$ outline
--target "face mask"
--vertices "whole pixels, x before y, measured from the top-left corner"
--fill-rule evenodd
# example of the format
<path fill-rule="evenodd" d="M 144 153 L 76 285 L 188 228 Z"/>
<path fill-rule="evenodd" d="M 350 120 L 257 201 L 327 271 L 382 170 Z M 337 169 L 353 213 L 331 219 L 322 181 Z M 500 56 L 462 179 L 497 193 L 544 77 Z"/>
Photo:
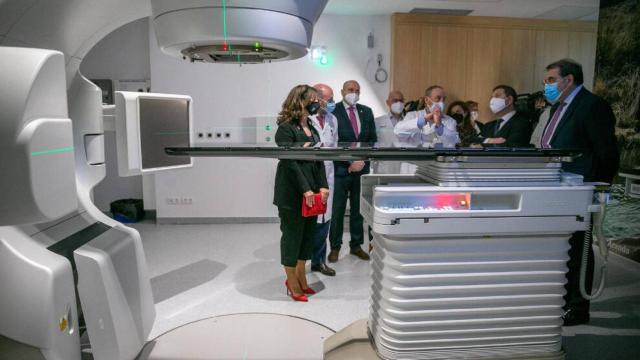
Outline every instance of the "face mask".
<path fill-rule="evenodd" d="M 464 115 L 459 113 L 454 113 L 450 116 L 454 119 L 455 119 L 457 124 L 461 124 L 464 120 Z"/>
<path fill-rule="evenodd" d="M 404 103 L 400 101 L 392 103 L 390 108 L 391 112 L 398 115 L 403 113 L 404 107 Z"/>
<path fill-rule="evenodd" d="M 559 90 L 558 87 L 559 80 L 552 84 L 545 84 L 544 89 L 544 95 L 547 100 L 548 101 L 553 104 L 554 103 L 558 100 L 564 90 L 562 91 Z"/>
<path fill-rule="evenodd" d="M 359 95 L 355 93 L 350 93 L 344 96 L 344 100 L 350 105 L 354 105 L 358 102 L 359 98 Z"/>
<path fill-rule="evenodd" d="M 440 109 L 441 112 L 445 111 L 444 110 L 444 102 L 442 101 L 438 102 L 436 102 L 432 104 L 431 110 L 433 111 L 436 107 Z"/>
<path fill-rule="evenodd" d="M 307 112 L 311 115 L 315 115 L 317 113 L 320 108 L 320 103 L 316 101 L 308 104 L 306 107 Z"/>
<path fill-rule="evenodd" d="M 335 110 L 336 104 L 334 101 L 330 101 L 332 102 L 327 102 L 327 104 L 325 108 L 324 109 L 327 113 L 331 113 Z"/>
<path fill-rule="evenodd" d="M 478 120 L 478 112 L 476 111 L 471 111 L 470 114 L 471 120 L 476 121 Z"/>
<path fill-rule="evenodd" d="M 491 110 L 494 114 L 498 113 L 504 109 L 506 108 L 506 100 L 501 98 L 493 97 L 492 97 L 489 105 Z"/>

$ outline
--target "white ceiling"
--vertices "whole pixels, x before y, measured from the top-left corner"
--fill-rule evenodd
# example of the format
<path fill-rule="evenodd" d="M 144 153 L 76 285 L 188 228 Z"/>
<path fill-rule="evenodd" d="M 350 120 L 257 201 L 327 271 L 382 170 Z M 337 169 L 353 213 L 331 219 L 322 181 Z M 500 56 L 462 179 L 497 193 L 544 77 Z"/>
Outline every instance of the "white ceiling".
<path fill-rule="evenodd" d="M 415 8 L 446 9 L 459 9 L 474 10 L 469 16 L 488 16 L 549 19 L 584 20 L 597 20 L 600 0 L 330 0 L 324 13 L 342 15 L 386 15 L 398 12 L 409 12 Z"/>

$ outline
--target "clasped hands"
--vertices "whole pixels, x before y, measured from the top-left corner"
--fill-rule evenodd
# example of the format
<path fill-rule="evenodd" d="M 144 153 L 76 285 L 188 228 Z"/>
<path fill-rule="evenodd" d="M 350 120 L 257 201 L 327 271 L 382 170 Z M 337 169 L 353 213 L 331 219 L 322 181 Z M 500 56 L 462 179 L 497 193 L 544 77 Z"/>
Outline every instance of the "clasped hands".
<path fill-rule="evenodd" d="M 363 161 L 353 161 L 348 168 L 348 172 L 350 173 L 354 172 L 358 172 L 362 170 L 364 168 L 365 164 L 365 162 Z"/>
<path fill-rule="evenodd" d="M 428 112 L 425 116 L 425 121 L 432 123 L 436 126 L 439 126 L 441 123 L 441 119 L 442 115 L 441 111 L 439 107 L 435 107 L 432 111 Z"/>
<path fill-rule="evenodd" d="M 313 207 L 315 203 L 314 192 L 312 191 L 308 191 L 304 193 L 303 194 L 306 204 L 309 207 Z M 330 192 L 329 189 L 325 188 L 320 188 L 321 200 L 323 204 L 327 203 Z"/>

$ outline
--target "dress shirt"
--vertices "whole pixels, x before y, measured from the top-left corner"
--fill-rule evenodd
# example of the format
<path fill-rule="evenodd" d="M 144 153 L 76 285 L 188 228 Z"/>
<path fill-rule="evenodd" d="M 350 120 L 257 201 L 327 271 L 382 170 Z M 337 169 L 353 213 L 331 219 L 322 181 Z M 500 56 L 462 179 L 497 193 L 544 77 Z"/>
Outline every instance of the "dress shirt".
<path fill-rule="evenodd" d="M 563 106 L 557 122 L 556 121 L 555 128 L 553 129 L 549 129 L 552 131 L 551 135 L 548 139 L 553 139 L 554 133 L 558 126 L 571 103 L 578 93 L 583 87 L 583 85 L 580 85 L 575 88 L 567 98 L 563 101 L 565 105 Z M 552 118 L 554 114 L 550 114 L 550 118 Z M 543 133 L 543 138 L 544 136 L 544 131 Z"/>

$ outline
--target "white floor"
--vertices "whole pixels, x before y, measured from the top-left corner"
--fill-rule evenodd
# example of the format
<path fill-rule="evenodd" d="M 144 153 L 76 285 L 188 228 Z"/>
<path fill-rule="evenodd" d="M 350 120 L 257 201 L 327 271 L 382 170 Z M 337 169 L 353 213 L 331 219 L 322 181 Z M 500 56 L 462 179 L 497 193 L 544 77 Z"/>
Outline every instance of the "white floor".
<path fill-rule="evenodd" d="M 150 337 L 154 338 L 176 327 L 201 319 L 219 315 L 253 312 L 287 314 L 315 321 L 336 331 L 368 315 L 368 294 L 369 264 L 348 254 L 348 233 L 345 237 L 340 262 L 331 265 L 337 270 L 337 277 L 328 277 L 315 273 L 309 274 L 310 283 L 320 293 L 311 297 L 309 303 L 295 303 L 285 295 L 283 270 L 279 258 L 279 224 L 197 225 L 157 225 L 148 221 L 134 225 L 141 233 L 156 303 L 156 321 Z M 568 359 L 582 360 L 597 359 L 636 359 L 640 349 L 640 265 L 612 254 L 610 260 L 608 285 L 602 297 L 592 303 L 591 321 L 589 325 L 563 328 L 564 346 Z"/>
<path fill-rule="evenodd" d="M 151 339 L 178 326 L 197 320 L 218 315 L 251 312 L 277 313 L 297 316 L 311 320 L 337 331 L 357 320 L 368 316 L 368 263 L 348 254 L 348 236 L 346 233 L 340 261 L 330 265 L 337 270 L 337 276 L 329 277 L 316 273 L 309 273 L 308 278 L 313 289 L 321 290 L 306 303 L 295 302 L 286 296 L 284 285 L 284 272 L 280 264 L 279 245 L 279 224 L 197 225 L 156 225 L 152 223 L 142 223 L 134 225 L 141 233 L 155 300 L 157 314 Z"/>

